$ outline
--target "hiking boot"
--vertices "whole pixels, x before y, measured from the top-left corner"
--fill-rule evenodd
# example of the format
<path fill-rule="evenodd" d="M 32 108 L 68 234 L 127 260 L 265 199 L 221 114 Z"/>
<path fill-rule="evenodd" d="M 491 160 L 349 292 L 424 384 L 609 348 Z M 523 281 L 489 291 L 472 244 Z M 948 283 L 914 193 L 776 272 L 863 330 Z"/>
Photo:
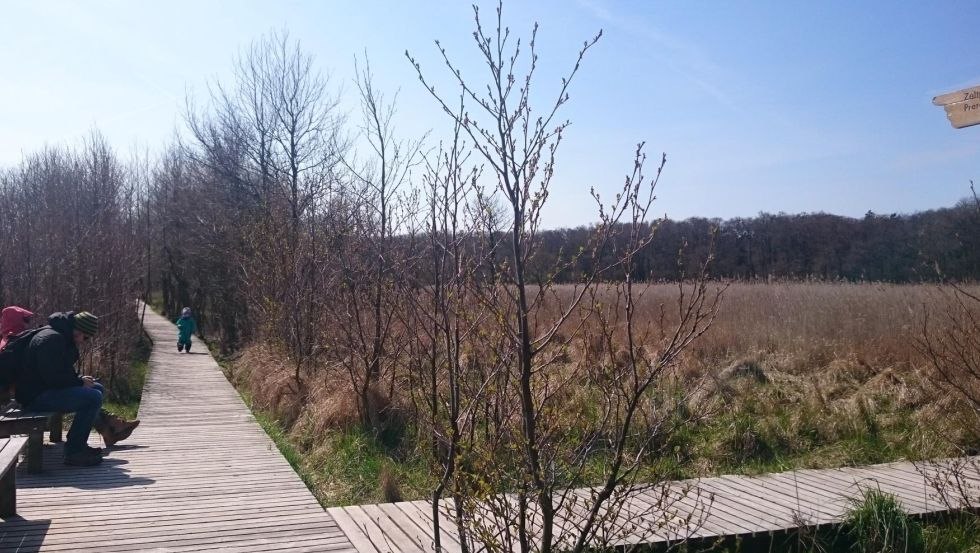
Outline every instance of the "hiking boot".
<path fill-rule="evenodd" d="M 182 343 L 178 343 L 177 346 L 178 352 L 182 352 L 183 350 L 183 345 Z"/>
<path fill-rule="evenodd" d="M 95 428 L 102 437 L 107 448 L 112 446 L 116 443 L 129 437 L 139 424 L 140 420 L 127 421 L 113 414 L 107 412 L 103 410 L 97 420 Z"/>
<path fill-rule="evenodd" d="M 101 448 L 94 447 L 88 446 L 84 446 L 87 448 L 84 450 L 94 455 L 104 456 L 107 452 Z"/>
<path fill-rule="evenodd" d="M 185 347 L 186 353 L 190 353 L 191 348 L 191 344 L 189 343 L 185 345 Z"/>
<path fill-rule="evenodd" d="M 133 421 L 122 421 L 117 425 L 112 425 L 113 433 L 111 441 L 110 440 L 106 440 L 107 447 L 112 445 L 129 437 L 141 422 L 138 419 Z"/>
<path fill-rule="evenodd" d="M 64 459 L 64 464 L 72 466 L 94 466 L 100 464 L 103 459 L 101 454 L 95 454 L 86 449 L 79 451 L 65 454 Z"/>

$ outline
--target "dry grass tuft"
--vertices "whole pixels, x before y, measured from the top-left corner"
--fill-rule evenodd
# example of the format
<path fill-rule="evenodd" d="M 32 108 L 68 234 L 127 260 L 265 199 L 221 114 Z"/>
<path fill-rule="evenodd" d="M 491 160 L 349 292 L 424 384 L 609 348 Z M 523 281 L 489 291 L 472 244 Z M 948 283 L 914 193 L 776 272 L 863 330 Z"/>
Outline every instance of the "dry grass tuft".
<path fill-rule="evenodd" d="M 403 501 L 403 496 L 397 478 L 391 469 L 387 466 L 384 466 L 379 475 L 379 481 L 383 496 L 386 502 L 398 502 Z"/>
<path fill-rule="evenodd" d="M 726 383 L 736 379 L 748 379 L 758 384 L 764 384 L 770 381 L 765 371 L 755 360 L 743 359 L 734 362 L 719 373 L 717 379 Z"/>
<path fill-rule="evenodd" d="M 261 410 L 271 414 L 286 429 L 299 436 L 306 438 L 321 436 L 332 430 L 347 430 L 357 427 L 361 422 L 356 393 L 350 386 L 348 376 L 320 369 L 307 376 L 304 388 L 300 393 L 293 378 L 293 368 L 286 356 L 265 344 L 259 343 L 246 348 L 231 363 L 232 378 L 246 387 L 255 406 Z M 368 391 L 374 404 L 378 407 L 385 421 L 391 420 L 393 424 L 403 424 L 403 409 L 396 408 L 386 394 L 376 387 Z"/>

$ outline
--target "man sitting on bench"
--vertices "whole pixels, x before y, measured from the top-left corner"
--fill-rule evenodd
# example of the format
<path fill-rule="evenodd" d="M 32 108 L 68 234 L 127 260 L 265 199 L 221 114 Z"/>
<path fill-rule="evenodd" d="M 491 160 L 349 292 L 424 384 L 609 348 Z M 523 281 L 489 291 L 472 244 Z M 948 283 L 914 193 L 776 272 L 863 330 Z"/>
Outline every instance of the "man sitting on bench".
<path fill-rule="evenodd" d="M 16 388 L 17 401 L 28 411 L 55 411 L 75 413 L 74 420 L 67 436 L 64 462 L 69 465 L 92 466 L 102 462 L 102 450 L 87 446 L 88 437 L 93 426 L 99 429 L 108 446 L 127 437 L 140 421 L 127 422 L 107 414 L 103 417 L 101 411 L 104 388 L 90 376 L 79 376 L 74 367 L 79 358 L 79 347 L 97 333 L 99 318 L 85 311 L 77 313 L 54 313 L 49 318 L 49 324 L 32 338 L 27 351 L 26 367 L 19 373 Z"/>

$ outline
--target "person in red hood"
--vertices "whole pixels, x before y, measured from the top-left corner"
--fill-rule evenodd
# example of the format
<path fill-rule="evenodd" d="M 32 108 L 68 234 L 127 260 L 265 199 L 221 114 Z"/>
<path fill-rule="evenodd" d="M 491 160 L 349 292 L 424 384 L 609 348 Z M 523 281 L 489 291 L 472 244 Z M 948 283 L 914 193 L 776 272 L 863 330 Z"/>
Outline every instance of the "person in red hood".
<path fill-rule="evenodd" d="M 4 308 L 0 313 L 0 350 L 6 345 L 10 336 L 23 332 L 30 324 L 34 314 L 28 310 L 18 306 L 9 306 Z"/>

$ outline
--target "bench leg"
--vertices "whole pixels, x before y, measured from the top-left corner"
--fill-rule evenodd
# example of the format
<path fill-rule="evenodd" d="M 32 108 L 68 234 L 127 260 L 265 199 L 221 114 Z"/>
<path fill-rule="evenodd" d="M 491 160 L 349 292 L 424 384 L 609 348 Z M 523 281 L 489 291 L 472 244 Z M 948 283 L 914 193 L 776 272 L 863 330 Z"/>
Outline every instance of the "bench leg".
<path fill-rule="evenodd" d="M 10 517 L 16 515 L 16 483 L 15 481 L 16 467 L 12 465 L 0 479 L 0 517 Z"/>
<path fill-rule="evenodd" d="M 28 473 L 40 473 L 42 469 L 43 435 L 43 431 L 38 430 L 31 432 L 28 436 L 27 459 L 27 467 Z"/>
<path fill-rule="evenodd" d="M 62 441 L 63 425 L 63 421 L 64 413 L 58 413 L 51 418 L 50 425 L 50 433 L 49 438 L 52 443 L 58 443 Z"/>

